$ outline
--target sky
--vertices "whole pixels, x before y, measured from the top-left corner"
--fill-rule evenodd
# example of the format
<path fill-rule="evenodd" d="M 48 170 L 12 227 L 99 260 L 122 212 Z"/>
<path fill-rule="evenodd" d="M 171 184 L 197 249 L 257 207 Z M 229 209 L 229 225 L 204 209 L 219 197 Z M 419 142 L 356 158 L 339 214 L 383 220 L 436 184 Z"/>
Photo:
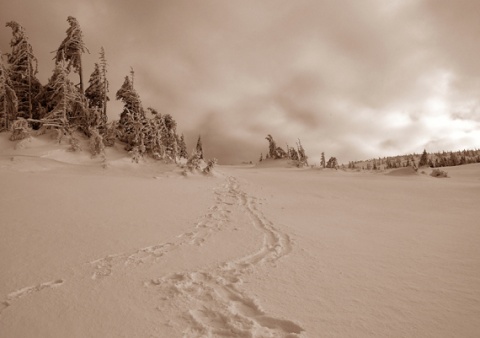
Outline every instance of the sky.
<path fill-rule="evenodd" d="M 1 0 L 0 51 L 8 53 L 12 30 L 4 24 L 14 19 L 24 27 L 39 63 L 39 80 L 45 84 L 52 73 L 54 64 L 52 51 L 56 50 L 66 35 L 68 16 L 73 16 L 79 21 L 89 53 L 84 55 L 84 78 L 89 79 L 102 46 L 106 53 L 111 100 L 108 109 L 110 119 L 118 119 L 123 104 L 115 100 L 115 94 L 132 68 L 135 72 L 135 86 L 144 106 L 173 115 L 191 150 L 201 134 L 206 157 L 216 157 L 224 165 L 255 160 L 268 151 L 267 135 L 271 133 L 279 147 L 294 146 L 299 138 L 312 164 L 320 162 L 321 151 L 328 158 L 335 155 L 340 163 L 400 154 L 480 148 L 480 1 L 472 0 L 353 0 L 237 1 L 207 0 L 198 1 L 54 0 Z"/>

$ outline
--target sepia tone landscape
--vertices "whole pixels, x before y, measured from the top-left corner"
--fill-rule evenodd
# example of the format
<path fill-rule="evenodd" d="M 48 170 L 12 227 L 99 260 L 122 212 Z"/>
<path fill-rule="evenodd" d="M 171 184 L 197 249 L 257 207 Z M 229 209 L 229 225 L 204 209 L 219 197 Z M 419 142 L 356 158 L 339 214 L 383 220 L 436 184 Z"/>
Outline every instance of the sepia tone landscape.
<path fill-rule="evenodd" d="M 23 0 L 2 3 L 3 25 L 0 35 L 0 337 L 477 337 L 480 332 L 480 209 L 480 95 L 478 52 L 479 5 L 473 1 L 346 1 L 234 1 L 94 2 L 51 1 L 46 4 Z"/>

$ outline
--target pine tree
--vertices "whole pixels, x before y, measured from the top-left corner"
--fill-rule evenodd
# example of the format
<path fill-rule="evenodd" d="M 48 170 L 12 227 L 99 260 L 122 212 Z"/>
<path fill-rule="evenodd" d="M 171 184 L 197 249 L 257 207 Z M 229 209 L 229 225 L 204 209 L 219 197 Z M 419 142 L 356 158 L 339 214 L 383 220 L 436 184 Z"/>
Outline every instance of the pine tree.
<path fill-rule="evenodd" d="M 459 161 L 455 153 L 451 152 L 450 155 L 450 157 L 449 162 L 448 160 L 450 166 L 457 166 L 459 163 Z"/>
<path fill-rule="evenodd" d="M 196 148 L 196 152 L 201 160 L 204 159 L 203 147 L 202 145 L 201 136 L 198 137 Z"/>
<path fill-rule="evenodd" d="M 324 168 L 326 167 L 325 155 L 323 151 L 321 154 L 321 158 L 320 165 L 323 169 Z"/>
<path fill-rule="evenodd" d="M 300 139 L 298 139 L 297 147 L 298 151 L 297 150 L 298 155 L 298 159 L 301 165 L 305 166 L 308 165 L 308 158 L 302 145 Z"/>
<path fill-rule="evenodd" d="M 181 158 L 188 159 L 188 155 L 187 148 L 184 137 L 183 133 L 180 138 L 178 143 L 179 147 L 179 157 Z"/>
<path fill-rule="evenodd" d="M 276 154 L 276 150 L 277 148 L 276 143 L 273 138 L 269 133 L 266 138 L 268 140 L 269 144 L 269 154 L 268 152 L 269 158 L 275 159 L 277 158 Z"/>
<path fill-rule="evenodd" d="M 101 92 L 103 95 L 103 115 L 105 118 L 105 122 L 106 124 L 107 110 L 107 101 L 109 101 L 109 99 L 107 95 L 109 90 L 109 83 L 107 79 L 107 64 L 105 56 L 105 51 L 103 47 L 101 47 L 100 56 L 100 72 L 102 80 L 103 86 Z"/>
<path fill-rule="evenodd" d="M 95 63 L 95 68 L 90 77 L 89 83 L 89 87 L 86 89 L 85 94 L 90 110 L 90 117 L 88 123 L 90 127 L 98 128 L 101 134 L 104 134 L 107 122 L 106 107 L 107 102 L 109 99 L 107 95 L 108 87 L 108 82 L 106 78 L 106 70 L 105 65 Z M 104 62 L 104 52 L 102 46 L 101 57 L 101 62 Z"/>
<path fill-rule="evenodd" d="M 56 52 L 56 56 L 55 59 L 57 64 L 63 60 L 67 62 L 66 68 L 68 72 L 73 68 L 74 72 L 79 73 L 80 85 L 80 92 L 84 94 L 83 73 L 81 55 L 87 51 L 88 51 L 83 41 L 83 34 L 81 30 L 80 26 L 76 18 L 69 16 L 67 20 L 71 26 L 66 30 L 67 36 L 62 42 Z"/>
<path fill-rule="evenodd" d="M 292 147 L 293 148 L 288 148 L 289 158 L 290 159 L 294 161 L 299 161 L 299 155 L 296 149 Z"/>
<path fill-rule="evenodd" d="M 56 64 L 54 73 L 50 79 L 45 92 L 45 98 L 51 108 L 48 110 L 47 115 L 40 120 L 43 126 L 48 127 L 52 127 L 60 130 L 63 134 L 67 133 L 71 133 L 71 127 L 76 124 L 76 113 L 77 105 L 81 103 L 82 98 L 73 84 L 68 78 L 68 73 L 64 61 Z"/>
<path fill-rule="evenodd" d="M 337 159 L 335 157 L 331 157 L 328 161 L 326 165 L 327 168 L 330 168 L 337 169 L 338 167 Z"/>
<path fill-rule="evenodd" d="M 419 164 L 418 166 L 421 167 L 426 166 L 428 163 L 428 156 L 426 151 L 425 148 L 422 154 L 420 159 Z"/>
<path fill-rule="evenodd" d="M 152 155 L 156 159 L 164 159 L 166 155 L 166 150 L 163 142 L 162 131 L 163 133 L 165 128 L 164 125 L 164 121 L 162 115 L 152 108 L 148 108 L 152 116 L 153 116 L 150 121 L 150 129 L 151 127 L 150 139 L 148 142 L 148 149 Z"/>
<path fill-rule="evenodd" d="M 127 144 L 126 149 L 133 152 L 133 153 L 142 155 L 146 152 L 145 145 L 145 134 L 143 131 L 146 119 L 144 111 L 138 94 L 133 87 L 133 81 L 126 75 L 123 85 L 116 93 L 116 99 L 121 100 L 124 104 L 124 109 L 120 116 L 119 127 L 120 140 Z"/>
<path fill-rule="evenodd" d="M 0 54 L 0 131 L 9 130 L 13 121 L 17 118 L 18 104 L 18 99 L 11 83 L 10 79 L 8 75 L 8 71 L 4 65 L 1 53 Z"/>
<path fill-rule="evenodd" d="M 165 152 L 168 159 L 173 162 L 176 162 L 177 158 L 179 154 L 179 150 L 177 142 L 176 127 L 176 122 L 170 114 L 166 114 L 162 116 L 163 124 L 161 133 L 162 137 L 162 142 L 165 148 Z"/>
<path fill-rule="evenodd" d="M 24 29 L 21 25 L 14 21 L 9 21 L 6 26 L 12 28 L 12 38 L 10 44 L 12 49 L 8 56 L 9 70 L 9 74 L 11 85 L 15 92 L 18 99 L 18 117 L 39 119 L 41 111 L 38 105 L 36 98 L 42 90 L 42 86 L 39 81 L 35 76 L 38 71 L 38 62 L 33 53 L 33 48 L 29 42 Z"/>

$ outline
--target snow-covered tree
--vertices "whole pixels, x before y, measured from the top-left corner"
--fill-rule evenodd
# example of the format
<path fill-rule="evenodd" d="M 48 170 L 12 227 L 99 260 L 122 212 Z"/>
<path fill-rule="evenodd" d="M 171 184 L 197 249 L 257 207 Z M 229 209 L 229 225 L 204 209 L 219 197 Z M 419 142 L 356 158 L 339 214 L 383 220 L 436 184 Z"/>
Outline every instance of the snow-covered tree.
<path fill-rule="evenodd" d="M 132 151 L 135 147 L 142 155 L 145 151 L 145 146 L 144 141 L 145 135 L 143 132 L 144 124 L 146 117 L 138 94 L 133 87 L 133 83 L 130 78 L 131 77 L 126 76 L 122 87 L 117 91 L 116 96 L 117 100 L 121 100 L 124 104 L 124 109 L 120 116 L 120 120 L 118 125 L 119 129 L 120 140 L 127 144 L 127 150 Z"/>
<path fill-rule="evenodd" d="M 422 167 L 427 165 L 428 163 L 428 155 L 425 149 L 424 150 L 421 156 L 419 163 L 419 167 Z"/>
<path fill-rule="evenodd" d="M 88 105 L 92 112 L 93 118 L 90 124 L 98 129 L 102 135 L 105 131 L 105 126 L 107 122 L 107 116 L 106 112 L 107 102 L 109 99 L 107 95 L 109 86 L 106 76 L 106 61 L 103 46 L 100 53 L 100 63 L 95 63 L 95 68 L 89 79 L 89 87 L 85 90 L 85 95 L 88 101 Z"/>
<path fill-rule="evenodd" d="M 331 157 L 328 161 L 326 165 L 327 168 L 332 168 L 337 169 L 338 167 L 337 159 L 335 157 Z"/>
<path fill-rule="evenodd" d="M 323 151 L 321 154 L 321 157 L 320 166 L 323 168 L 327 167 L 326 166 L 325 154 Z"/>
<path fill-rule="evenodd" d="M 276 143 L 273 138 L 272 135 L 268 134 L 266 138 L 269 143 L 269 157 L 275 159 L 276 157 L 276 147 L 277 149 Z"/>
<path fill-rule="evenodd" d="M 161 132 L 162 138 L 162 142 L 165 148 L 165 152 L 167 157 L 170 161 L 176 162 L 176 160 L 179 155 L 179 150 L 177 142 L 176 126 L 177 126 L 176 122 L 170 114 L 166 114 L 162 116 L 163 122 Z"/>
<path fill-rule="evenodd" d="M 9 73 L 10 83 L 15 92 L 18 99 L 18 117 L 29 118 L 40 118 L 41 110 L 36 99 L 43 87 L 35 76 L 38 71 L 38 61 L 34 55 L 33 50 L 23 27 L 15 21 L 9 21 L 6 26 L 12 28 L 12 38 L 10 43 L 11 51 L 8 55 Z"/>
<path fill-rule="evenodd" d="M 271 135 L 269 133 L 266 138 L 269 143 L 269 150 L 268 157 L 274 159 L 278 159 L 287 158 L 288 156 L 287 152 L 286 152 L 280 147 L 276 147 L 276 143 Z"/>
<path fill-rule="evenodd" d="M 15 120 L 17 116 L 18 106 L 18 100 L 8 75 L 8 71 L 4 65 L 1 53 L 0 54 L 0 131 L 6 130 L 10 129 L 11 123 Z"/>
<path fill-rule="evenodd" d="M 201 136 L 200 135 L 197 141 L 196 149 L 196 153 L 197 153 L 200 159 L 201 159 L 205 158 L 202 156 L 204 156 L 202 143 L 201 138 Z"/>
<path fill-rule="evenodd" d="M 95 156 L 100 155 L 104 157 L 105 155 L 105 146 L 102 135 L 100 133 L 98 129 L 94 127 L 90 128 L 90 134 L 89 145 L 92 156 Z"/>
<path fill-rule="evenodd" d="M 200 170 L 200 165 L 201 161 L 200 154 L 194 148 L 190 156 L 187 161 L 186 166 L 188 170 L 192 172 L 198 170 Z"/>
<path fill-rule="evenodd" d="M 297 148 L 298 160 L 302 166 L 304 166 L 308 165 L 308 158 L 302 145 L 300 139 L 299 139 L 297 144 Z"/>
<path fill-rule="evenodd" d="M 178 140 L 179 153 L 179 157 L 187 159 L 188 157 L 188 155 L 186 143 L 184 137 L 183 133 Z"/>
<path fill-rule="evenodd" d="M 80 26 L 76 18 L 69 16 L 67 20 L 71 26 L 66 30 L 67 35 L 57 50 L 55 59 L 57 64 L 63 60 L 67 61 L 66 68 L 68 73 L 72 67 L 74 71 L 79 74 L 80 84 L 80 91 L 83 95 L 84 91 L 83 76 L 82 62 L 81 55 L 87 51 L 88 51 L 83 41 L 83 34 L 81 30 Z"/>
<path fill-rule="evenodd" d="M 299 156 L 297 150 L 295 148 L 291 147 L 287 147 L 288 150 L 287 151 L 289 155 L 289 159 L 294 160 L 292 161 L 297 161 L 299 160 Z"/>
<path fill-rule="evenodd" d="M 206 174 L 208 174 L 212 172 L 214 167 L 215 167 L 217 163 L 217 159 L 215 158 L 214 158 L 207 161 L 207 166 L 203 169 L 203 173 Z"/>
<path fill-rule="evenodd" d="M 31 133 L 31 129 L 26 119 L 20 117 L 14 121 L 13 121 L 11 129 L 12 133 L 9 140 L 13 141 L 25 139 L 25 138 L 30 137 Z"/>
<path fill-rule="evenodd" d="M 52 127 L 60 130 L 64 133 L 70 133 L 72 127 L 78 127 L 82 122 L 82 117 L 85 113 L 85 104 L 83 96 L 69 79 L 67 70 L 64 62 L 60 62 L 56 64 L 54 72 L 47 85 L 44 94 L 44 98 L 47 103 L 47 114 L 40 121 L 44 127 Z"/>

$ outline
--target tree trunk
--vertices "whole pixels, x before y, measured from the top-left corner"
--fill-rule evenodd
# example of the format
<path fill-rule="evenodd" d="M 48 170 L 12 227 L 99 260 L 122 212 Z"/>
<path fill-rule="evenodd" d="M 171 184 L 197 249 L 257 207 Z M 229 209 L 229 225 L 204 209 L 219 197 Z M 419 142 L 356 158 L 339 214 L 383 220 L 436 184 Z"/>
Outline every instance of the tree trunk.
<path fill-rule="evenodd" d="M 80 66 L 79 69 L 80 86 L 80 91 L 82 95 L 84 95 L 84 91 L 83 78 L 83 70 L 81 58 L 80 56 L 79 61 Z"/>

